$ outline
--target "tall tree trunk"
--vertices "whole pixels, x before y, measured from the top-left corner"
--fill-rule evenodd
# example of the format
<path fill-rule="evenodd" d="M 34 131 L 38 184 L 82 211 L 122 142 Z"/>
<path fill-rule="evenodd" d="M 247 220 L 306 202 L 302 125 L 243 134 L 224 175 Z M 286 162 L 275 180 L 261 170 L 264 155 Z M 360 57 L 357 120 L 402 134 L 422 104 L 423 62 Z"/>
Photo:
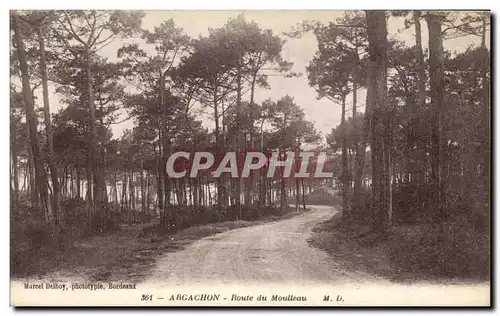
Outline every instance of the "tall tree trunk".
<path fill-rule="evenodd" d="M 14 188 L 13 189 L 14 191 L 13 202 L 16 213 L 20 211 L 19 206 L 19 175 L 18 166 L 19 168 L 18 161 L 18 150 L 14 140 L 15 140 L 15 134 L 14 136 L 12 132 L 10 136 L 11 138 L 11 156 L 12 176 L 13 184 Z"/>
<path fill-rule="evenodd" d="M 125 210 L 127 201 L 126 200 L 126 196 L 127 188 L 126 190 L 127 184 L 127 176 L 125 171 L 123 174 L 123 178 L 121 188 L 121 204 L 121 212 L 123 213 Z"/>
<path fill-rule="evenodd" d="M 299 178 L 295 178 L 295 189 L 296 201 L 295 206 L 296 212 L 298 212 L 300 208 L 300 180 Z M 295 161 L 295 172 L 299 172 L 299 163 L 298 165 L 299 160 L 300 148 L 301 146 L 299 137 L 296 137 L 296 142 Z"/>
<path fill-rule="evenodd" d="M 87 102 L 90 114 L 90 130 L 89 145 L 88 143 L 90 157 L 93 183 L 93 199 L 92 210 L 93 212 L 92 217 L 97 217 L 91 220 L 96 224 L 91 226 L 92 231 L 102 230 L 102 214 L 105 208 L 104 193 L 105 188 L 103 185 L 103 180 L 104 180 L 100 164 L 98 144 L 98 133 L 96 121 L 96 115 L 94 101 L 94 95 L 92 82 L 93 78 L 92 69 L 92 53 L 87 46 L 85 53 L 86 55 L 86 80 L 88 97 Z"/>
<path fill-rule="evenodd" d="M 195 208 L 200 204 L 199 198 L 200 200 L 199 193 L 200 193 L 199 188 L 199 177 L 192 179 L 192 183 L 193 185 L 191 189 L 192 193 L 192 204 Z"/>
<path fill-rule="evenodd" d="M 161 171 L 165 168 L 164 161 L 162 154 L 161 146 L 162 140 L 161 123 L 158 124 L 160 125 L 159 132 L 159 136 L 157 160 L 157 200 L 160 219 L 159 225 L 162 230 L 164 227 L 164 220 L 165 214 L 164 203 L 163 198 L 164 200 L 164 189 L 163 191 L 164 183 L 164 173 Z M 161 122 L 161 118 L 159 118 L 158 121 Z"/>
<path fill-rule="evenodd" d="M 165 86 L 162 72 L 160 72 L 159 88 L 160 94 L 160 103 L 158 106 L 159 115 L 158 116 L 158 132 L 159 136 L 158 151 L 158 172 L 157 193 L 158 205 L 160 216 L 160 221 L 159 225 L 161 229 L 165 229 L 165 219 L 167 211 L 167 201 L 163 199 L 165 199 L 166 191 L 167 191 L 165 186 L 166 182 L 166 155 L 165 157 L 166 150 L 162 147 L 165 147 L 165 143 L 164 124 L 165 124 L 163 115 L 164 111 L 164 99 L 165 95 L 164 90 Z"/>
<path fill-rule="evenodd" d="M 489 12 L 483 12 L 481 42 L 481 47 L 482 63 L 481 67 L 482 91 L 482 104 L 483 102 L 482 113 L 483 126 L 482 145 L 481 174 L 484 194 L 483 201 L 489 206 L 489 195 L 491 190 L 490 183 L 490 175 L 491 167 L 490 169 L 491 135 L 490 130 L 491 126 L 490 113 L 490 104 L 491 100 L 490 91 L 490 85 L 491 85 L 489 72 L 490 62 L 490 55 L 486 45 L 487 20 L 491 17 Z M 485 208 L 489 211 L 489 207 Z"/>
<path fill-rule="evenodd" d="M 37 127 L 37 118 L 35 110 L 33 95 L 31 89 L 29 79 L 30 75 L 29 73 L 26 54 L 23 39 L 22 29 L 20 23 L 20 19 L 14 11 L 12 14 L 14 35 L 21 74 L 23 95 L 26 112 L 26 119 L 29 130 L 29 135 L 31 147 L 33 152 L 33 156 L 35 171 L 35 179 L 40 196 L 41 201 L 46 215 L 46 220 L 48 224 L 56 228 L 52 206 L 49 198 L 47 184 L 47 176 L 41 156 L 40 143 L 39 143 Z"/>
<path fill-rule="evenodd" d="M 240 55 L 238 62 L 239 63 L 237 71 L 237 89 L 236 112 L 236 140 L 235 145 L 237 160 L 239 160 L 242 147 L 241 130 L 241 91 L 242 87 L 241 82 L 241 57 Z M 241 178 L 239 175 L 236 181 L 236 188 L 235 198 L 236 206 L 235 204 L 236 214 L 236 220 L 240 220 L 242 216 L 241 197 Z M 245 193 L 245 203 L 248 204 L 247 195 Z M 248 186 L 245 191 L 247 194 L 250 189 Z M 248 185 L 248 180 L 246 184 Z M 240 172 L 238 169 L 238 173 Z"/>
<path fill-rule="evenodd" d="M 419 137 L 417 141 L 417 150 L 419 150 L 420 162 L 417 166 L 419 168 L 415 171 L 417 184 L 421 185 L 425 179 L 425 174 L 427 156 L 426 149 L 426 141 L 423 137 L 423 130 L 422 125 L 417 118 L 418 113 L 426 113 L 425 109 L 426 101 L 426 68 L 422 45 L 421 18 L 421 11 L 415 10 L 417 11 L 413 11 L 413 17 L 415 28 L 416 45 L 415 45 L 418 67 L 417 103 L 417 107 L 410 110 L 410 125 L 414 133 L 416 133 Z M 408 148 L 413 148 L 413 142 L 411 142 Z"/>
<path fill-rule="evenodd" d="M 361 209 L 362 197 L 361 191 L 362 187 L 362 180 L 364 165 L 364 160 L 366 148 L 366 139 L 354 139 L 355 162 L 354 175 L 354 183 L 352 199 L 353 200 L 351 213 L 352 212 L 353 214 Z M 357 37 L 355 39 L 356 44 L 355 51 L 355 59 L 356 61 L 353 70 L 353 99 L 352 103 L 353 119 L 354 124 L 356 124 L 357 110 L 357 89 L 359 61 L 359 57 Z M 356 128 L 362 128 L 362 126 L 356 126 Z"/>
<path fill-rule="evenodd" d="M 295 181 L 295 187 L 296 203 L 295 208 L 296 212 L 298 212 L 300 208 L 300 182 L 299 178 L 296 178 Z"/>
<path fill-rule="evenodd" d="M 266 190 L 266 180 L 263 167 L 262 169 L 261 167 L 259 170 L 260 181 L 259 186 L 259 201 L 260 207 L 264 207 L 266 204 L 266 199 L 267 195 Z M 266 120 L 262 119 L 260 130 L 260 152 L 263 153 L 264 151 L 264 141 L 263 126 L 265 121 Z"/>
<path fill-rule="evenodd" d="M 429 71 L 431 94 L 431 115 L 432 119 L 431 134 L 432 153 L 431 158 L 431 182 L 433 187 L 434 197 L 433 201 L 434 206 L 438 212 L 442 228 L 444 224 L 444 206 L 445 202 L 443 198 L 443 162 L 444 154 L 443 145 L 444 141 L 442 126 L 442 119 L 445 81 L 444 80 L 444 70 L 443 47 L 441 28 L 441 17 L 439 13 L 435 12 L 429 12 L 426 17 L 429 31 Z"/>
<path fill-rule="evenodd" d="M 58 227 L 62 219 L 61 208 L 61 201 L 60 188 L 58 174 L 58 169 L 55 160 L 53 144 L 53 136 L 51 120 L 49 100 L 48 83 L 46 64 L 45 48 L 43 26 L 42 24 L 38 29 L 38 38 L 40 53 L 40 70 L 42 82 L 43 96 L 43 109 L 47 143 L 47 157 L 50 170 L 53 193 L 53 207 L 56 227 Z"/>
<path fill-rule="evenodd" d="M 113 176 L 114 195 L 113 201 L 116 203 L 118 203 L 118 186 L 117 182 L 118 182 L 117 172 L 115 169 Z"/>
<path fill-rule="evenodd" d="M 386 182 L 386 189 L 388 208 L 388 213 L 387 224 L 389 227 L 392 223 L 393 215 L 392 192 L 392 169 L 393 161 L 392 163 L 393 140 L 392 142 L 393 134 L 393 128 L 392 119 L 395 114 L 392 105 L 386 117 L 386 135 L 384 139 L 384 148 L 386 148 L 384 154 L 388 156 L 384 161 L 385 165 L 384 167 L 385 173 L 384 178 Z"/>
<path fill-rule="evenodd" d="M 86 201 L 87 201 L 89 205 L 93 203 L 92 200 L 93 202 L 92 186 L 93 188 L 92 171 L 91 166 L 90 159 L 87 159 L 86 175 L 87 179 L 86 192 Z M 91 207 L 92 206 L 89 206 L 89 211 Z"/>
<path fill-rule="evenodd" d="M 133 183 L 132 185 L 133 179 L 133 174 L 132 171 L 128 177 L 128 190 L 129 196 L 128 201 L 129 199 L 128 218 L 128 225 L 131 226 L 132 224 L 132 213 L 135 212 L 134 206 L 133 189 Z"/>
<path fill-rule="evenodd" d="M 214 113 L 215 128 L 216 148 L 215 163 L 220 163 L 222 157 L 221 156 L 223 148 L 222 147 L 222 141 L 220 133 L 219 119 L 218 106 L 218 96 L 216 90 L 213 97 Z M 217 194 L 217 211 L 218 217 L 221 210 L 224 206 L 224 196 L 223 192 L 224 188 L 222 175 L 216 178 L 217 188 L 216 187 Z"/>
<path fill-rule="evenodd" d="M 255 72 L 252 77 L 251 85 L 250 90 L 250 119 L 249 126 L 251 129 L 253 128 L 254 120 L 254 101 L 256 82 L 258 72 Z M 253 136 L 252 130 L 251 130 L 250 129 L 251 144 L 250 146 L 253 150 L 255 145 L 255 140 Z"/>
<path fill-rule="evenodd" d="M 143 215 L 146 213 L 145 196 L 146 192 L 145 187 L 146 183 L 145 182 L 143 166 L 143 159 L 141 155 L 140 170 L 140 182 L 141 200 L 141 211 Z"/>
<path fill-rule="evenodd" d="M 346 133 L 342 131 L 342 169 L 341 173 L 342 193 L 342 216 L 346 218 L 350 217 L 349 210 L 349 205 L 348 200 L 349 196 L 348 191 L 349 193 L 349 183 L 348 168 L 347 145 Z M 342 130 L 346 128 L 346 98 L 345 94 L 342 98 L 341 121 Z"/>
<path fill-rule="evenodd" d="M 280 186 L 280 207 L 282 211 L 284 211 L 288 208 L 287 197 L 286 187 L 284 175 L 284 172 L 281 172 L 280 179 L 281 177 Z M 282 156 L 281 159 L 283 160 L 286 158 L 284 157 L 285 153 L 280 146 L 279 151 L 280 156 Z"/>
<path fill-rule="evenodd" d="M 134 173 L 132 170 L 129 177 L 129 190 L 130 198 L 129 198 L 133 216 L 133 221 L 135 225 L 137 208 L 136 201 L 136 190 Z"/>
<path fill-rule="evenodd" d="M 249 131 L 250 141 L 250 145 L 249 147 L 253 150 L 255 147 L 255 139 L 253 131 L 254 123 L 254 100 L 255 94 L 256 82 L 258 71 L 252 75 L 252 78 L 250 88 L 249 122 L 247 124 Z M 253 173 L 250 173 L 248 178 L 245 181 L 245 203 L 253 204 L 254 190 L 254 177 Z M 260 202 L 260 198 L 262 197 L 262 193 L 263 182 L 261 178 L 259 181 L 259 204 L 265 201 Z M 246 140 L 244 143 L 243 141 L 245 152 L 248 147 Z"/>
<path fill-rule="evenodd" d="M 386 169 L 388 157 L 387 151 L 386 140 L 388 136 L 386 123 L 388 114 L 387 107 L 387 28 L 386 24 L 385 11 L 366 11 L 366 16 L 369 45 L 369 74 L 367 92 L 367 105 L 371 110 L 371 140 L 372 162 L 372 175 L 373 187 L 372 196 L 373 200 L 372 205 L 372 218 L 371 225 L 374 232 L 378 233 L 382 233 L 386 231 L 388 223 L 389 204 L 387 200 L 387 181 L 388 173 Z"/>
<path fill-rule="evenodd" d="M 268 206 L 269 204 L 271 207 L 272 203 L 276 200 L 276 195 L 277 187 L 276 189 L 275 187 L 273 191 L 273 182 L 274 183 L 276 182 L 272 180 L 274 179 L 269 178 L 271 179 L 267 179 L 268 195 L 268 199 L 267 197 L 268 202 Z"/>
<path fill-rule="evenodd" d="M 81 179 L 80 170 L 79 161 L 77 157 L 76 164 L 76 191 L 77 199 L 80 199 L 81 197 Z"/>
<path fill-rule="evenodd" d="M 166 162 L 170 154 L 171 150 L 171 143 L 169 135 L 165 125 L 164 126 L 165 131 L 163 138 L 164 143 L 163 148 L 163 166 L 162 170 L 164 182 L 165 182 L 164 187 L 164 203 L 165 213 L 167 217 L 171 218 L 176 211 L 177 208 L 171 207 L 172 185 L 171 180 L 168 176 L 166 169 Z"/>
<path fill-rule="evenodd" d="M 28 193 L 30 194 L 31 202 L 32 207 L 38 208 L 39 204 L 39 193 L 37 187 L 36 177 L 35 172 L 35 161 L 34 159 L 33 148 L 31 144 L 30 134 L 31 136 L 29 124 L 26 124 L 27 131 L 28 137 L 27 145 L 28 159 L 28 170 L 29 180 Z"/>
<path fill-rule="evenodd" d="M 151 178 L 149 173 L 148 172 L 146 173 L 147 179 L 147 196 L 146 207 L 146 211 L 148 215 L 148 223 L 150 219 L 150 214 L 151 196 Z"/>
<path fill-rule="evenodd" d="M 304 210 L 306 210 L 305 191 L 305 188 L 306 190 L 304 183 L 304 178 L 301 178 L 302 194 L 302 201 Z"/>

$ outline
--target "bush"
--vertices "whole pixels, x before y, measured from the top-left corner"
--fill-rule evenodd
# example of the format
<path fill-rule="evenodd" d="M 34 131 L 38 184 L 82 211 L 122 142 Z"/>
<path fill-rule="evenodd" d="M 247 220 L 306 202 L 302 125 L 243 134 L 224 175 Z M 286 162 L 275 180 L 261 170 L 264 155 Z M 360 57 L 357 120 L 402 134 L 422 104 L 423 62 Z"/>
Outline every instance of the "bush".
<path fill-rule="evenodd" d="M 89 214 L 86 202 L 81 199 L 69 199 L 61 202 L 62 212 L 61 210 L 62 217 L 57 236 L 52 227 L 47 224 L 44 212 L 40 209 L 32 207 L 22 203 L 17 207 L 11 206 L 10 236 L 11 244 L 11 271 L 12 275 L 32 274 L 45 269 L 41 269 L 41 265 L 48 265 L 48 261 L 55 265 L 53 257 L 56 252 L 64 249 L 72 244 L 76 240 L 95 232 L 89 231 Z M 101 216 L 95 216 L 91 219 L 93 227 L 99 228 L 97 232 L 102 233 L 119 230 L 120 226 L 113 220 L 113 216 L 108 216 L 98 213 Z"/>
<path fill-rule="evenodd" d="M 49 255 L 55 250 L 52 231 L 45 223 L 45 219 L 42 213 L 31 207 L 21 206 L 18 208 L 11 208 L 12 213 L 10 231 L 10 251 L 11 275 L 18 275 L 32 273 L 38 270 L 38 257 Z"/>
<path fill-rule="evenodd" d="M 437 277 L 488 278 L 489 274 L 490 253 L 489 249 L 490 241 L 489 233 L 484 228 L 484 218 L 473 213 L 465 213 L 458 208 L 455 213 L 449 216 L 441 228 L 439 224 L 435 225 L 428 224 L 408 227 L 401 229 L 396 229 L 389 245 L 389 257 L 394 268 L 401 273 L 421 274 Z"/>
<path fill-rule="evenodd" d="M 305 195 L 305 200 L 307 205 L 331 205 L 329 206 L 337 205 L 341 203 L 341 199 L 339 195 L 332 195 L 330 191 L 328 189 L 324 188 L 320 188 L 318 189 Z M 300 200 L 302 204 L 302 197 Z"/>
<path fill-rule="evenodd" d="M 411 182 L 409 183 L 404 183 L 393 186 L 393 215 L 394 223 L 399 224 L 412 224 L 421 223 L 427 221 L 434 220 L 437 214 L 431 206 L 431 199 L 433 195 L 433 189 L 430 184 L 424 184 L 418 185 L 415 183 Z"/>

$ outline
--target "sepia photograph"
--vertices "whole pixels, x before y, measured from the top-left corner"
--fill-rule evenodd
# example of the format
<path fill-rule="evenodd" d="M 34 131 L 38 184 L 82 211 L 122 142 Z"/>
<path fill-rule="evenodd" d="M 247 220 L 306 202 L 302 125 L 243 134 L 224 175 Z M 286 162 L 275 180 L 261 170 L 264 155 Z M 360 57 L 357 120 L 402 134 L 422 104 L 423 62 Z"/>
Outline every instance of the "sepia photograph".
<path fill-rule="evenodd" d="M 57 10 L 13 10 L 9 11 L 10 175 L 10 305 L 16 307 L 42 306 L 239 307 L 412 307 L 490 307 L 492 266 L 491 111 L 491 11 L 366 10 Z"/>

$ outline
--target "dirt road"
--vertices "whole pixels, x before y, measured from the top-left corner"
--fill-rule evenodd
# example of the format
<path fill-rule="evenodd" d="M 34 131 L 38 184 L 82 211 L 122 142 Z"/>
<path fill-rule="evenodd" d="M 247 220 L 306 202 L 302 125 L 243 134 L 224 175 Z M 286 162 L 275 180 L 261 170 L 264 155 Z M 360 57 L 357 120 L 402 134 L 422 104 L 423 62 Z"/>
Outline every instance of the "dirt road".
<path fill-rule="evenodd" d="M 326 253 L 309 245 L 307 241 L 310 236 L 315 225 L 330 218 L 337 212 L 333 207 L 325 206 L 309 206 L 313 210 L 292 218 L 276 222 L 234 230 L 202 239 L 192 244 L 182 251 L 167 254 L 159 258 L 152 276 L 145 281 L 143 285 L 173 284 L 177 285 L 212 282 L 217 283 L 229 283 L 240 282 L 247 283 L 278 282 L 292 283 L 298 285 L 337 281 L 344 282 L 364 279 L 365 283 L 371 277 L 344 271 L 337 266 Z"/>

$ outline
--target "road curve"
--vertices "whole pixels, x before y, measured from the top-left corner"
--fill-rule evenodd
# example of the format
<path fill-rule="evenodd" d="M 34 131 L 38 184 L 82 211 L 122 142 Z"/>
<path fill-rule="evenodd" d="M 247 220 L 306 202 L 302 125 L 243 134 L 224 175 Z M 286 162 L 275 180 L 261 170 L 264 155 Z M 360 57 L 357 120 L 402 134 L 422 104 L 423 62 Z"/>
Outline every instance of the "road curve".
<path fill-rule="evenodd" d="M 345 283 L 368 277 L 343 270 L 323 251 L 310 246 L 307 241 L 312 233 L 312 228 L 317 224 L 331 218 L 337 211 L 331 206 L 309 206 L 311 211 L 285 220 L 234 230 L 204 238 L 188 246 L 184 250 L 163 255 L 157 261 L 151 277 L 144 281 L 143 285 L 151 286 L 164 284 L 173 285 L 184 285 L 198 283 L 216 283 L 220 284 L 239 283 L 247 284 L 252 283 L 260 284 L 265 283 L 290 283 L 298 285 L 315 284 L 335 281 Z"/>

